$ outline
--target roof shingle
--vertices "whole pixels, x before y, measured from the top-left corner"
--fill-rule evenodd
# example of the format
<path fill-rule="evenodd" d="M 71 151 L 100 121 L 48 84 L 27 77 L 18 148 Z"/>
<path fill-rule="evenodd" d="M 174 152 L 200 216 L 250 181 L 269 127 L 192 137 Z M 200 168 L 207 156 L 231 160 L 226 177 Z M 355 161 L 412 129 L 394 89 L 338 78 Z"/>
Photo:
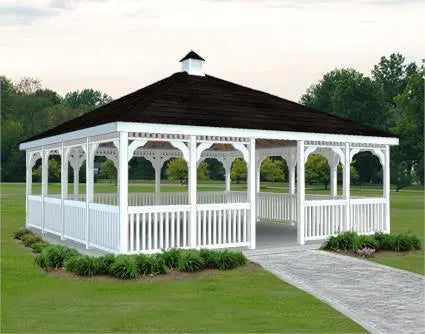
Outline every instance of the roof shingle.
<path fill-rule="evenodd" d="M 239 85 L 209 75 L 201 76 L 190 75 L 184 72 L 178 72 L 162 80 L 122 97 L 81 116 L 57 126 L 40 134 L 26 140 L 25 142 L 108 123 L 113 122 L 129 122 L 152 123 L 231 128 L 239 128 L 284 131 L 388 137 L 396 137 L 389 133 L 359 124 L 353 121 L 313 109 L 279 97 Z"/>

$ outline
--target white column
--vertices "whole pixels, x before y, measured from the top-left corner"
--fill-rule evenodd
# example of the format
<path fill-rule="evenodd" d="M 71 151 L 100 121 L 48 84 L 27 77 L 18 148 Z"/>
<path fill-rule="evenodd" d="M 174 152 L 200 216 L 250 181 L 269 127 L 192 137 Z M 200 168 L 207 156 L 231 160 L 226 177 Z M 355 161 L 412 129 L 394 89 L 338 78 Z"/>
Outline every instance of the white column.
<path fill-rule="evenodd" d="M 338 160 L 334 158 L 332 162 L 330 163 L 330 167 L 331 191 L 331 196 L 336 197 L 337 195 L 337 172 Z"/>
<path fill-rule="evenodd" d="M 343 190 L 344 198 L 346 202 L 345 219 L 345 230 L 347 231 L 351 229 L 350 214 L 350 165 L 351 161 L 350 154 L 350 147 L 349 143 L 345 143 L 345 161 L 343 171 Z"/>
<path fill-rule="evenodd" d="M 120 253 L 124 254 L 128 252 L 128 237 L 129 233 L 128 222 L 128 132 L 120 132 L 119 143 L 119 168 L 117 176 L 119 180 L 119 210 L 120 232 Z"/>
<path fill-rule="evenodd" d="M 75 196 L 78 196 L 79 192 L 79 171 L 80 167 L 78 162 L 76 162 L 73 168 L 73 192 Z"/>
<path fill-rule="evenodd" d="M 258 166 L 256 166 L 256 191 L 259 192 L 261 191 L 260 184 L 261 184 L 260 177 L 261 176 L 260 173 L 261 161 L 258 161 Z"/>
<path fill-rule="evenodd" d="M 255 138 L 250 138 L 249 149 L 249 161 L 247 162 L 248 166 L 248 197 L 250 204 L 249 234 L 249 249 L 256 249 L 256 197 L 257 193 L 256 188 L 256 159 L 255 155 L 256 149 L 256 145 Z"/>
<path fill-rule="evenodd" d="M 68 171 L 66 167 L 68 163 L 65 151 L 63 142 L 62 141 L 61 148 L 61 201 L 61 240 L 64 240 L 65 219 L 64 210 L 64 199 L 66 198 L 67 192 Z"/>
<path fill-rule="evenodd" d="M 154 166 L 155 174 L 155 192 L 158 193 L 160 192 L 161 176 L 161 167 L 159 163 L 157 162 L 155 162 L 155 168 Z"/>
<path fill-rule="evenodd" d="M 301 141 L 297 141 L 297 162 L 298 160 L 297 169 L 297 190 L 298 188 L 297 195 L 297 240 L 298 244 L 302 245 L 305 243 L 304 226 L 304 212 L 305 190 L 305 160 L 304 141 L 300 140 Z"/>
<path fill-rule="evenodd" d="M 32 191 L 32 154 L 28 152 L 26 152 L 26 227 L 28 227 L 29 212 L 28 207 L 28 196 L 31 195 Z"/>
<path fill-rule="evenodd" d="M 386 201 L 385 204 L 385 233 L 390 233 L 390 149 L 389 145 L 385 145 L 385 162 L 383 166 L 383 178 L 384 196 Z"/>
<path fill-rule="evenodd" d="M 190 220 L 190 226 L 189 233 L 190 237 L 189 240 L 191 249 L 196 247 L 196 212 L 197 190 L 197 151 L 196 136 L 191 134 L 189 141 L 189 150 L 188 173 L 189 199 L 189 204 L 191 205 Z"/>
<path fill-rule="evenodd" d="M 290 163 L 292 164 L 288 164 L 289 174 L 289 193 L 292 195 L 296 194 L 295 193 L 295 163 Z"/>
<path fill-rule="evenodd" d="M 231 190 L 231 167 L 227 167 L 229 168 L 225 168 L 225 190 L 228 192 L 232 191 Z"/>
<path fill-rule="evenodd" d="M 223 162 L 223 166 L 225 170 L 225 190 L 226 192 L 230 192 L 231 190 L 231 168 L 233 160 L 229 155 L 225 157 L 222 162 Z"/>
<path fill-rule="evenodd" d="M 42 148 L 41 154 L 42 160 L 42 165 L 41 163 L 42 169 L 42 183 L 41 187 L 42 207 L 42 213 L 41 232 L 45 233 L 44 229 L 45 219 L 45 206 L 44 199 L 48 194 L 48 160 L 49 154 Z"/>

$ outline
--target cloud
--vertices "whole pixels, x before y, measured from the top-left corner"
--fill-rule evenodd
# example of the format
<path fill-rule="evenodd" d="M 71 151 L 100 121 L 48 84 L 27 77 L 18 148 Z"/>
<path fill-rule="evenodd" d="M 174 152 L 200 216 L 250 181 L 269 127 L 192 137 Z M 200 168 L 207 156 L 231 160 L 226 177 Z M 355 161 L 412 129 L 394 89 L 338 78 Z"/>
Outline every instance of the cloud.
<path fill-rule="evenodd" d="M 0 25 L 16 25 L 14 24 L 23 25 L 29 24 L 38 19 L 45 18 L 58 15 L 58 11 L 51 8 L 43 7 L 38 7 L 27 5 L 19 4 L 21 5 L 0 5 Z"/>

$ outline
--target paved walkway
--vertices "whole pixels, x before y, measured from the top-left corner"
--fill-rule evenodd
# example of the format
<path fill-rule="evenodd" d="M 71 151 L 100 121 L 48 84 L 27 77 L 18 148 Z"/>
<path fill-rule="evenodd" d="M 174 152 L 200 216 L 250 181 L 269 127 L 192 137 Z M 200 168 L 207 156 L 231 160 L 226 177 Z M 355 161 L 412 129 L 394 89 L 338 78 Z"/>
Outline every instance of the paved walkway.
<path fill-rule="evenodd" d="M 300 288 L 322 300 L 361 325 L 370 332 L 377 333 L 425 333 L 425 277 L 420 275 L 396 269 L 355 258 L 317 250 L 305 250 L 307 251 L 289 252 L 274 254 L 249 255 L 250 259 L 289 283 Z"/>

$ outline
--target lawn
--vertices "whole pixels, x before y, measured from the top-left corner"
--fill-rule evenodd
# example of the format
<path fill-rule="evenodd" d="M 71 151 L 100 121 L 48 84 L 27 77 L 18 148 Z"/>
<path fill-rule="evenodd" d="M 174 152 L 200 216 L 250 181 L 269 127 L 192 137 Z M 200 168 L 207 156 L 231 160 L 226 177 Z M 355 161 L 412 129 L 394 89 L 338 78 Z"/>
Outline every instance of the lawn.
<path fill-rule="evenodd" d="M 1 195 L 1 240 L 2 309 L 1 318 L 2 332 L 188 332 L 365 332 L 362 328 L 324 303 L 262 270 L 249 271 L 246 267 L 209 276 L 193 277 L 184 280 L 153 282 L 141 282 L 61 279 L 44 273 L 34 264 L 32 255 L 13 239 L 12 233 L 24 224 L 24 202 L 25 184 L 2 184 Z M 96 191 L 110 191 L 112 187 L 107 185 L 98 185 Z M 134 186 L 144 190 L 145 186 Z M 58 186 L 52 185 L 52 192 Z M 171 187 L 163 190 L 175 190 Z"/>

